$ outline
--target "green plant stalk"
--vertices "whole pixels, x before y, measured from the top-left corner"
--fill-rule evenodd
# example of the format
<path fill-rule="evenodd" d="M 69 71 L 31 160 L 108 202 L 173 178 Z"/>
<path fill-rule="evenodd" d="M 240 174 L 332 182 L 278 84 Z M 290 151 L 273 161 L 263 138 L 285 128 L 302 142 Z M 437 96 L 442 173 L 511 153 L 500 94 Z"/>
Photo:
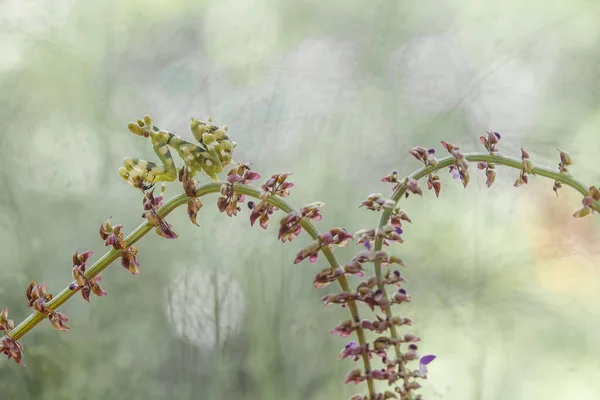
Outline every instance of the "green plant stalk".
<path fill-rule="evenodd" d="M 568 174 L 562 173 L 550 168 L 534 165 L 533 171 L 531 175 L 541 176 L 555 180 L 573 188 L 585 196 L 589 196 L 589 187 L 584 183 Z M 485 162 L 496 165 L 501 165 L 516 169 L 521 171 L 522 165 L 522 161 L 516 158 L 496 154 L 466 153 L 465 158 L 470 162 Z M 432 173 L 455 164 L 456 159 L 451 156 L 439 160 L 437 165 L 433 166 L 426 166 L 412 173 L 408 178 L 418 180 Z M 392 195 L 391 199 L 397 204 L 407 191 L 406 179 L 397 188 Z M 385 210 L 382 214 L 378 227 L 381 230 L 388 222 L 393 210 Z M 381 262 L 377 261 L 374 264 L 375 275 L 379 278 L 381 277 Z M 377 238 L 374 247 L 374 251 L 382 250 L 383 238 Z M 398 334 L 395 326 L 391 326 L 390 330 L 392 338 L 398 339 Z M 397 358 L 402 360 L 402 354 L 400 350 L 400 345 L 395 345 L 395 353 Z M 596 201 L 591 207 L 595 211 L 600 212 L 600 202 Z M 384 285 L 379 285 L 379 289 L 383 292 L 383 297 L 388 298 Z M 391 308 L 386 309 L 386 315 L 391 318 L 392 316 Z"/>
<path fill-rule="evenodd" d="M 575 189 L 585 196 L 589 195 L 589 187 L 575 178 L 571 176 L 546 167 L 534 166 L 532 174 L 549 178 L 560 182 Z M 473 162 L 483 161 L 497 165 L 502 165 L 520 170 L 522 166 L 521 160 L 507 156 L 473 153 L 464 155 L 467 160 Z M 47 317 L 36 311 L 31 314 L 9 333 L 16 342 Z M 92 265 L 86 272 L 85 277 L 90 279 L 98 275 L 120 256 L 120 250 L 111 249 Z M 411 174 L 409 178 L 418 180 L 434 172 L 454 164 L 456 160 L 451 156 L 439 160 L 437 165 L 424 167 Z M 180 206 L 187 203 L 188 197 L 183 193 L 166 202 L 158 211 L 158 215 L 163 218 Z M 78 292 L 66 287 L 47 304 L 49 309 L 56 310 Z M 125 239 L 127 246 L 131 246 L 154 228 L 150 223 L 144 222 L 129 235 Z M 248 185 L 234 184 L 236 192 L 256 199 L 260 198 L 260 190 Z M 197 191 L 198 197 L 219 192 L 222 182 L 215 182 L 203 185 Z M 296 211 L 291 205 L 279 197 L 273 196 L 266 201 L 287 213 Z M 329 247 L 323 247 L 321 250 L 333 269 L 339 269 L 340 265 L 337 259 Z M 301 224 L 307 233 L 315 240 L 320 233 L 316 227 L 308 220 L 302 219 Z M 397 204 L 407 190 L 406 182 L 402 182 L 392 195 L 392 200 Z M 351 293 L 351 289 L 344 274 L 337 278 L 343 291 Z M 383 211 L 379 224 L 380 229 L 387 225 L 392 210 Z M 354 321 L 360 321 L 356 303 L 352 301 L 349 306 Z M 366 345 L 366 339 L 362 327 L 356 330 L 359 345 Z M 363 353 L 363 360 L 366 370 L 370 372 L 370 362 L 367 355 Z M 375 242 L 375 251 L 381 250 L 384 241 L 379 237 Z M 375 272 L 377 277 L 381 277 L 381 262 L 375 262 Z M 372 380 L 368 378 L 367 382 L 370 395 L 374 394 L 374 388 Z M 396 327 L 391 326 L 390 331 L 393 338 L 398 338 Z M 591 208 L 600 213 L 600 202 L 595 202 Z M 396 356 L 402 358 L 399 346 L 395 346 Z M 387 299 L 384 285 L 379 286 Z M 391 310 L 387 309 L 386 314 L 391 317 Z"/>
<path fill-rule="evenodd" d="M 10 335 L 16 342 L 47 317 L 42 313 L 35 311 L 10 332 Z M 98 275 L 112 263 L 120 257 L 121 250 L 111 249 L 92 265 L 84 274 L 88 280 Z M 162 219 L 181 205 L 187 204 L 189 198 L 184 194 L 180 194 L 167 202 L 158 210 L 158 214 Z M 47 307 L 52 310 L 56 310 L 78 292 L 71 290 L 68 286 L 47 303 Z M 144 222 L 125 238 L 127 246 L 131 246 L 154 228 L 150 223 Z M 235 192 L 258 199 L 260 198 L 261 190 L 248 185 L 234 184 Z M 213 193 L 218 193 L 224 182 L 215 182 L 200 186 L 197 191 L 198 198 Z M 287 202 L 278 196 L 271 196 L 267 201 L 286 213 L 297 211 Z M 330 248 L 326 246 L 321 249 L 333 270 L 340 269 L 340 264 Z M 305 231 L 315 240 L 320 233 L 316 227 L 308 219 L 302 219 L 301 224 Z M 343 291 L 352 292 L 345 275 L 338 276 L 338 281 Z M 357 305 L 351 300 L 349 307 L 354 321 L 360 321 Z M 364 346 L 367 342 L 362 328 L 358 328 L 356 332 L 359 344 Z M 370 360 L 365 352 L 363 359 L 366 370 L 370 370 Z M 367 382 L 370 395 L 375 393 L 373 382 L 370 378 Z"/>

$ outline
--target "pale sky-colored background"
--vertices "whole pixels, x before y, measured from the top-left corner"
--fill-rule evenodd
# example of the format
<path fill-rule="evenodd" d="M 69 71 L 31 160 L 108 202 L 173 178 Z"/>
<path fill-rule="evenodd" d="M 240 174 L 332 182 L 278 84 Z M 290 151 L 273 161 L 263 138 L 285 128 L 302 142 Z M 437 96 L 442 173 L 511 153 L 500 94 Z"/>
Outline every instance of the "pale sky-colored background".
<path fill-rule="evenodd" d="M 226 124 L 237 143 L 236 160 L 250 163 L 265 178 L 276 172 L 294 171 L 291 202 L 298 206 L 317 200 L 327 203 L 320 229 L 344 225 L 350 232 L 377 224 L 377 215 L 355 207 L 368 193 L 389 191 L 379 180 L 395 169 L 406 175 L 420 165 L 406 153 L 414 145 L 434 147 L 442 154 L 440 139 L 460 145 L 466 151 L 483 150 L 478 137 L 490 129 L 502 133 L 501 152 L 519 157 L 522 145 L 538 164 L 557 167 L 559 146 L 575 159 L 571 172 L 589 184 L 598 184 L 600 147 L 600 4 L 595 1 L 471 1 L 155 0 L 22 1 L 1 0 L 0 13 L 0 307 L 8 306 L 16 324 L 28 315 L 24 291 L 33 277 L 56 293 L 70 282 L 71 253 L 92 248 L 98 257 L 105 251 L 96 229 L 110 216 L 128 232 L 140 223 L 140 195 L 116 174 L 125 156 L 157 160 L 149 142 L 127 132 L 127 123 L 149 112 L 159 126 L 191 139 L 189 117 L 211 116 L 216 124 Z M 24 338 L 26 370 L 4 360 L 0 364 L 0 399 L 333 399 L 344 399 L 366 388 L 343 385 L 343 376 L 355 365 L 336 356 L 346 341 L 327 333 L 349 313 L 322 305 L 310 282 L 325 263 L 292 265 L 295 254 L 308 240 L 304 236 L 285 246 L 276 242 L 276 218 L 267 232 L 249 227 L 246 207 L 236 220 L 217 213 L 214 196 L 205 199 L 198 228 L 190 224 L 182 208 L 168 218 L 181 238 L 171 242 L 150 234 L 139 245 L 143 276 L 133 278 L 116 263 L 103 273 L 103 286 L 110 295 L 87 304 L 75 298 L 63 307 L 73 331 L 60 334 L 44 323 Z M 410 332 L 421 335 L 420 353 L 437 355 L 421 393 L 428 399 L 598 399 L 600 366 L 600 243 L 597 219 L 573 220 L 580 196 L 566 188 L 557 200 L 550 181 L 532 177 L 529 187 L 511 187 L 518 172 L 501 168 L 495 185 L 486 190 L 482 172 L 474 171 L 468 190 L 442 172 L 443 192 L 438 200 L 430 193 L 403 202 L 414 223 L 405 228 L 405 243 L 393 249 L 409 266 L 405 273 L 413 302 L 395 311 L 416 321 Z M 354 246 L 337 252 L 344 263 L 352 257 Z M 167 198 L 181 190 L 175 183 L 167 188 Z"/>

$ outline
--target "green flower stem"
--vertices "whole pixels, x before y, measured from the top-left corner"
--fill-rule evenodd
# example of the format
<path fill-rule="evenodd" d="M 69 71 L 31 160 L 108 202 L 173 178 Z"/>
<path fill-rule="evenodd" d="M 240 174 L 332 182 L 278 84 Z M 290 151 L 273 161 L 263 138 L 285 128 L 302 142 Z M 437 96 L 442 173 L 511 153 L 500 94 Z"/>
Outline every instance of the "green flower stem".
<path fill-rule="evenodd" d="M 536 175 L 541 176 L 555 180 L 573 188 L 585 196 L 589 196 L 589 187 L 579 180 L 568 174 L 561 173 L 556 170 L 545 167 L 534 165 L 533 171 L 532 175 Z M 501 165 L 516 169 L 521 171 L 522 165 L 522 160 L 515 158 L 496 154 L 466 153 L 465 158 L 471 162 L 485 162 L 496 165 Z M 456 161 L 454 157 L 449 156 L 438 161 L 438 164 L 434 166 L 426 166 L 412 173 L 408 178 L 418 180 L 430 174 L 453 165 Z M 398 186 L 391 198 L 397 204 L 407 190 L 406 180 Z M 378 227 L 381 229 L 388 223 L 392 210 L 385 210 L 382 214 Z M 374 265 L 375 273 L 378 278 L 381 277 L 381 262 L 376 261 Z M 375 242 L 374 251 L 382 250 L 383 238 L 378 238 Z M 391 326 L 390 329 L 392 338 L 398 338 L 397 330 L 395 326 Z M 594 210 L 600 212 L 600 202 L 596 201 L 591 207 Z M 401 359 L 402 355 L 398 344 L 395 348 L 396 357 Z M 379 285 L 379 289 L 383 292 L 384 297 L 387 298 L 387 294 L 384 285 Z M 391 318 L 393 316 L 389 307 L 386 311 L 386 315 Z"/>
<path fill-rule="evenodd" d="M 35 311 L 10 332 L 10 335 L 16 342 L 47 317 L 43 314 Z M 111 249 L 90 267 L 85 274 L 86 279 L 91 279 L 99 274 L 113 262 L 120 257 L 121 250 Z M 187 204 L 189 198 L 184 194 L 180 194 L 167 202 L 157 211 L 158 215 L 163 218 L 182 205 Z M 56 310 L 77 293 L 67 286 L 47 304 L 49 309 Z M 127 246 L 131 246 L 154 228 L 150 223 L 144 222 L 129 235 L 125 239 Z M 197 191 L 198 198 L 213 193 L 218 193 L 223 182 L 215 182 L 200 186 Z M 235 184 L 234 187 L 236 192 L 258 199 L 260 198 L 260 190 L 249 185 Z M 287 213 L 297 210 L 281 198 L 273 195 L 266 201 Z M 340 269 L 340 264 L 330 248 L 326 246 L 321 249 L 333 270 Z M 301 224 L 305 231 L 315 240 L 320 233 L 310 220 L 302 219 Z M 352 292 L 345 275 L 338 276 L 338 281 L 343 291 Z M 360 321 L 357 305 L 351 300 L 349 307 L 354 321 Z M 356 331 L 359 344 L 365 346 L 367 344 L 363 329 L 359 327 Z M 370 372 L 370 361 L 367 354 L 363 354 L 363 360 L 366 370 Z M 373 380 L 367 379 L 370 396 L 375 393 Z"/>
<path fill-rule="evenodd" d="M 9 333 L 14 340 L 19 340 L 34 327 L 43 320 L 47 318 L 44 314 L 35 311 Z M 113 262 L 119 258 L 122 251 L 111 249 L 97 261 L 86 271 L 85 276 L 87 279 L 91 279 L 99 274 Z M 46 305 L 52 310 L 56 310 L 78 292 L 72 290 L 67 286 Z M 187 203 L 187 195 L 181 194 L 164 204 L 158 212 L 159 216 L 164 217 L 178 207 Z M 154 228 L 149 222 L 144 222 L 129 235 L 125 239 L 127 246 L 131 246 Z M 211 183 L 201 187 L 198 191 L 199 196 L 220 191 L 220 183 Z"/>

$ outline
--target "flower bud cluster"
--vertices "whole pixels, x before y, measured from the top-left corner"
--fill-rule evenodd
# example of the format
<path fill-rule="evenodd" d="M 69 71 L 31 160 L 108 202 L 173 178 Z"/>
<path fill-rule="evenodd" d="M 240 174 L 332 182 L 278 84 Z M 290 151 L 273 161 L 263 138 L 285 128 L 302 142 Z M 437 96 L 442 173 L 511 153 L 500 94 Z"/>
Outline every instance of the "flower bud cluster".
<path fill-rule="evenodd" d="M 497 132 L 492 132 L 488 131 L 486 136 L 480 136 L 480 140 L 490 155 L 495 155 L 498 151 L 498 147 L 497 145 L 501 139 L 501 135 Z M 489 189 L 494 182 L 496 177 L 495 167 L 493 163 L 487 162 L 481 162 L 477 163 L 477 168 L 481 170 L 485 170 L 486 180 L 486 185 Z"/>
<path fill-rule="evenodd" d="M 374 341 L 374 346 L 381 348 L 382 360 L 384 368 L 363 373 L 360 369 L 355 369 L 349 372 L 346 376 L 345 382 L 358 384 L 368 379 L 387 381 L 388 385 L 392 385 L 400 379 L 406 382 L 401 385 L 395 386 L 393 391 L 389 390 L 382 393 L 376 393 L 372 395 L 361 395 L 357 394 L 350 397 L 349 400 L 373 400 L 396 399 L 406 400 L 421 399 L 420 395 L 413 393 L 422 386 L 415 380 L 418 378 L 426 379 L 427 375 L 427 365 L 437 357 L 430 355 L 419 357 L 417 352 L 418 348 L 413 342 L 418 341 L 417 337 L 410 335 L 406 335 L 401 339 L 394 340 L 384 337 L 380 337 Z M 402 355 L 405 361 L 419 360 L 419 369 L 411 371 L 399 372 L 398 366 L 402 363 L 397 360 L 391 360 L 386 357 L 384 349 L 397 343 L 410 343 L 407 351 Z M 351 341 L 341 354 L 363 351 L 366 349 L 356 349 L 356 345 Z M 377 350 L 370 352 L 377 354 Z"/>
<path fill-rule="evenodd" d="M 217 205 L 220 212 L 225 212 L 229 217 L 236 216 L 241 209 L 237 203 L 244 203 L 245 197 L 243 194 L 236 193 L 234 189 L 234 184 L 250 184 L 251 182 L 260 178 L 259 174 L 250 170 L 250 164 L 239 164 L 228 172 L 227 177 L 227 182 L 222 185 L 220 189 L 221 197 L 217 200 Z"/>
<path fill-rule="evenodd" d="M 111 246 L 116 250 L 120 250 L 121 263 L 123 267 L 129 271 L 132 275 L 141 274 L 139 268 L 140 264 L 137 256 L 138 250 L 133 246 L 127 246 L 122 229 L 124 225 L 112 225 L 112 216 L 105 223 L 100 226 L 99 234 L 102 239 L 105 240 L 105 246 Z M 149 192 L 150 197 L 153 201 L 154 199 L 151 192 Z M 85 268 L 85 263 L 83 263 L 83 271 Z M 146 208 L 146 204 L 145 202 L 144 208 Z M 159 197 L 155 199 L 162 199 Z"/>
<path fill-rule="evenodd" d="M 568 170 L 567 170 L 566 166 L 573 164 L 572 163 L 571 157 L 564 151 L 560 149 L 556 149 L 558 150 L 560 155 L 559 170 L 560 173 L 568 174 Z M 554 182 L 553 188 L 558 198 L 559 194 L 558 192 L 560 188 L 561 190 L 562 185 L 560 181 L 556 180 Z"/>
<path fill-rule="evenodd" d="M 572 160 L 569 154 L 565 152 L 565 151 L 561 149 L 557 149 L 559 152 L 560 157 L 560 161 L 558 165 L 559 167 L 559 172 L 564 173 L 568 173 L 568 171 L 566 167 L 572 164 Z"/>
<path fill-rule="evenodd" d="M 292 174 L 290 173 L 280 173 L 274 175 L 268 179 L 266 183 L 261 186 L 262 191 L 260 195 L 260 202 L 257 204 L 252 203 L 252 211 L 250 216 L 250 220 L 252 227 L 258 219 L 260 225 L 263 229 L 267 229 L 269 225 L 269 218 L 277 208 L 273 205 L 267 202 L 268 198 L 272 196 L 287 197 L 290 193 L 290 191 L 294 184 L 285 180 Z"/>
<path fill-rule="evenodd" d="M 481 170 L 485 170 L 486 180 L 486 185 L 489 189 L 494 182 L 496 177 L 495 167 L 494 164 L 487 162 L 482 161 L 477 163 L 477 168 Z"/>
<path fill-rule="evenodd" d="M 53 296 L 47 292 L 46 284 L 37 285 L 35 280 L 32 280 L 27 289 L 26 294 L 28 301 L 28 306 L 48 317 L 51 325 L 56 329 L 60 331 L 68 331 L 69 329 L 65 322 L 68 322 L 68 317 L 64 314 L 53 310 L 46 304 L 51 300 Z"/>
<path fill-rule="evenodd" d="M 468 170 L 469 164 L 465 157 L 464 153 L 460 149 L 459 147 L 445 141 L 441 141 L 442 146 L 456 159 L 455 164 L 450 166 L 449 169 L 450 173 L 454 179 L 460 179 L 465 189 L 468 184 L 470 179 L 469 171 Z"/>
<path fill-rule="evenodd" d="M 434 155 L 436 150 L 432 148 L 428 149 L 420 146 L 416 146 L 408 152 L 418 160 L 424 163 L 425 166 L 435 166 L 439 163 L 437 159 Z"/>
<path fill-rule="evenodd" d="M 73 260 L 72 275 L 75 282 L 69 286 L 69 289 L 74 291 L 81 290 L 81 293 L 84 300 L 90 302 L 90 292 L 100 297 L 106 296 L 107 294 L 98 284 L 101 280 L 101 276 L 98 275 L 93 278 L 89 279 L 85 277 L 87 259 L 91 257 L 94 251 L 87 251 L 78 255 L 77 251 L 73 256 Z"/>
<path fill-rule="evenodd" d="M 10 335 L 10 331 L 14 330 L 14 321 L 9 319 L 8 318 L 8 308 L 4 308 L 0 316 L 0 330 L 3 330 L 4 336 L 0 340 L 0 352 L 1 352 L 8 356 L 8 360 L 12 358 L 18 365 L 25 366 L 24 362 L 22 361 L 23 349 L 22 345 L 17 341 L 13 339 Z"/>
<path fill-rule="evenodd" d="M 287 241 L 291 241 L 301 233 L 302 229 L 301 222 L 304 218 L 306 220 L 321 221 L 323 216 L 319 213 L 321 209 L 326 203 L 318 202 L 313 202 L 302 207 L 299 212 L 293 211 L 287 214 L 280 222 L 280 227 L 278 235 L 278 240 L 280 240 L 284 243 Z"/>
<path fill-rule="evenodd" d="M 406 178 L 401 181 L 398 178 L 397 172 L 393 170 L 392 174 L 381 179 L 381 182 L 396 183 L 392 188 L 392 192 L 395 192 L 402 184 L 406 185 L 407 190 L 406 197 L 408 197 L 410 193 L 420 195 L 422 195 L 422 191 L 418 185 L 418 181 L 412 178 Z M 361 203 L 358 207 L 365 206 L 371 210 L 376 211 L 393 209 L 396 203 L 390 199 L 381 199 L 381 194 L 371 194 L 368 198 Z M 439 176 L 430 173 L 428 180 L 428 186 L 430 190 L 434 188 L 436 192 L 436 196 L 438 195 L 441 188 L 441 184 L 439 181 Z M 381 206 L 382 207 L 372 206 L 374 202 L 381 205 L 384 200 L 385 202 L 385 207 Z"/>
<path fill-rule="evenodd" d="M 584 197 L 582 200 L 583 207 L 574 213 L 574 217 L 578 218 L 580 217 L 584 217 L 591 214 L 595 212 L 592 208 L 592 206 L 596 201 L 600 201 L 600 190 L 594 186 L 589 187 L 589 195 Z"/>
<path fill-rule="evenodd" d="M 348 337 L 359 328 L 369 330 L 379 334 L 385 332 L 392 326 L 412 326 L 412 321 L 410 318 L 397 316 L 383 318 L 377 314 L 375 320 L 369 320 L 365 319 L 358 321 L 347 320 L 342 322 L 333 328 L 331 332 L 333 334 L 340 334 L 340 337 L 344 338 Z"/>
<path fill-rule="evenodd" d="M 493 132 L 487 131 L 487 136 L 480 136 L 480 140 L 481 142 L 488 151 L 490 155 L 493 155 L 498 152 L 498 150 L 497 146 L 496 146 L 501 138 L 501 135 L 497 132 Z"/>
<path fill-rule="evenodd" d="M 346 229 L 337 227 L 339 228 L 333 228 L 326 232 L 322 233 L 317 236 L 317 239 L 297 253 L 297 255 L 294 264 L 298 264 L 305 259 L 308 258 L 311 263 L 315 263 L 317 261 L 319 252 L 323 247 L 327 246 L 331 249 L 333 249 L 332 245 L 336 245 L 340 247 L 346 247 L 349 239 L 352 239 L 352 235 L 349 234 Z"/>
<path fill-rule="evenodd" d="M 203 205 L 200 199 L 197 195 L 197 190 L 199 186 L 199 182 L 193 178 L 193 175 L 189 169 L 185 166 L 179 170 L 178 178 L 180 182 L 182 182 L 185 194 L 188 196 L 187 211 L 188 216 L 191 222 L 196 225 L 199 226 L 197 222 L 197 215 L 200 209 Z"/>
<path fill-rule="evenodd" d="M 154 197 L 153 190 L 144 192 L 143 207 L 144 211 L 141 218 L 145 218 L 151 225 L 155 227 L 155 232 L 160 236 L 169 239 L 175 239 L 179 237 L 173 230 L 171 225 L 163 218 L 158 215 L 158 209 L 163 205 L 163 196 Z"/>
<path fill-rule="evenodd" d="M 425 166 L 436 166 L 438 162 L 434 155 L 435 153 L 435 149 L 426 149 L 420 146 L 416 146 L 408 152 L 420 161 L 423 162 Z M 427 185 L 429 190 L 434 190 L 436 197 L 440 197 L 439 196 L 441 189 L 441 183 L 440 178 L 437 174 L 431 173 L 427 175 Z M 410 186 L 417 187 L 416 182 L 411 182 L 415 180 L 409 180 L 407 185 L 409 192 L 415 193 Z M 417 193 L 421 195 L 420 188 Z"/>
<path fill-rule="evenodd" d="M 358 207 L 364 207 L 372 211 L 391 210 L 395 207 L 395 203 L 393 200 L 384 198 L 381 193 L 374 193 L 369 195 L 366 199 L 361 202 Z"/>
<path fill-rule="evenodd" d="M 392 183 L 396 184 L 392 187 L 392 192 L 394 192 L 399 186 L 403 182 L 399 180 L 399 175 L 398 173 L 395 169 L 390 175 L 386 176 L 381 179 L 381 182 L 388 183 Z"/>
<path fill-rule="evenodd" d="M 522 165 L 519 177 L 517 179 L 514 184 L 515 187 L 518 187 L 524 184 L 528 184 L 528 175 L 533 173 L 533 164 L 531 160 L 530 161 L 530 156 L 528 152 L 521 148 L 521 153 Z"/>

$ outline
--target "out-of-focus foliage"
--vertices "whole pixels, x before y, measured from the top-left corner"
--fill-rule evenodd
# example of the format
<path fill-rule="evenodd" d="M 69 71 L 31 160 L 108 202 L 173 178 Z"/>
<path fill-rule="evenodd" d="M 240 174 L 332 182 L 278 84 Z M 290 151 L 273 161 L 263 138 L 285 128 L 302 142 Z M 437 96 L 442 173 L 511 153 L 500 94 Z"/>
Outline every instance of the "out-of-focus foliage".
<path fill-rule="evenodd" d="M 461 145 L 465 151 L 482 150 L 477 138 L 488 128 L 502 132 L 501 152 L 517 155 L 522 144 L 538 164 L 557 165 L 556 145 L 568 150 L 575 161 L 571 171 L 591 184 L 598 182 L 600 4 L 596 1 L 454 1 L 170 0 L 37 1 L 3 0 L 0 4 L 0 299 L 17 323 L 28 314 L 24 291 L 32 277 L 56 293 L 70 281 L 70 259 L 74 250 L 104 250 L 96 228 L 111 215 L 129 231 L 141 222 L 141 196 L 116 174 L 124 156 L 155 160 L 150 143 L 127 132 L 126 123 L 149 112 L 158 125 L 186 136 L 189 117 L 212 116 L 216 124 L 229 124 L 231 136 L 239 143 L 236 160 L 252 163 L 264 177 L 276 172 L 294 171 L 291 201 L 298 206 L 317 200 L 326 202 L 323 226 L 343 226 L 352 231 L 377 224 L 377 215 L 355 207 L 368 193 L 389 190 L 378 180 L 395 168 L 403 175 L 420 165 L 406 153 L 414 144 L 438 148 L 442 139 Z M 310 283 L 324 263 L 292 265 L 294 254 L 307 240 L 304 236 L 285 246 L 276 243 L 276 231 L 248 227 L 247 209 L 236 220 L 217 213 L 214 196 L 199 213 L 200 229 L 190 224 L 183 208 L 168 218 L 181 238 L 170 242 L 152 234 L 138 244 L 143 275 L 134 278 L 116 264 L 102 275 L 109 297 L 67 303 L 62 311 L 70 317 L 70 333 L 58 333 L 45 323 L 24 338 L 26 370 L 6 361 L 0 361 L 0 391 L 6 399 L 344 399 L 356 390 L 341 381 L 351 364 L 336 358 L 345 341 L 327 334 L 348 312 L 322 306 Z M 396 250 L 410 268 L 406 271 L 413 302 L 396 310 L 416 321 L 412 331 L 422 337 L 421 352 L 437 354 L 423 392 L 426 398 L 461 399 L 597 398 L 600 348 L 600 260 L 597 220 L 570 218 L 580 199 L 564 190 L 558 200 L 551 191 L 552 183 L 534 179 L 528 187 L 512 188 L 516 172 L 500 169 L 496 184 L 487 191 L 483 175 L 474 175 L 467 191 L 445 174 L 441 197 L 409 198 L 403 205 L 415 222 L 405 229 L 405 243 Z M 351 250 L 335 252 L 346 262 Z M 172 195 L 181 190 L 174 184 L 166 193 Z"/>

